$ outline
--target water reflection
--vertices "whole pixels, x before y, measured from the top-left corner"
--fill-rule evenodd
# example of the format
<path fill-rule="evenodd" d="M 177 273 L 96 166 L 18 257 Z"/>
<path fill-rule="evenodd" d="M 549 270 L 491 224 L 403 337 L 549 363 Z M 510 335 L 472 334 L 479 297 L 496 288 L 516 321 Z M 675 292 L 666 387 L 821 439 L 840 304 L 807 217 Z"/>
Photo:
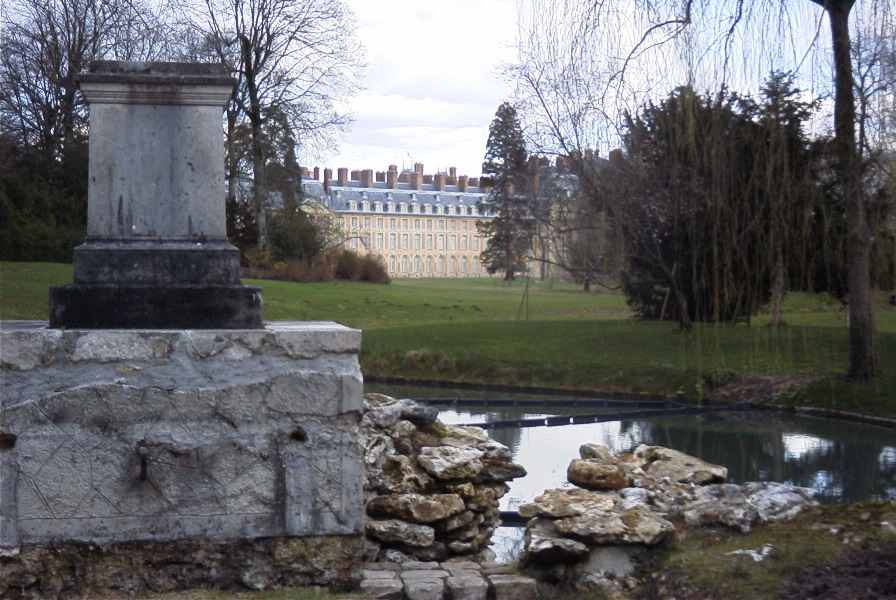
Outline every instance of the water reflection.
<path fill-rule="evenodd" d="M 510 447 L 515 461 L 527 467 L 529 475 L 511 483 L 511 491 L 502 501 L 502 510 L 513 509 L 549 488 L 564 486 L 568 462 L 578 455 L 579 445 L 588 442 L 602 443 L 615 451 L 628 451 L 640 443 L 668 446 L 728 467 L 730 479 L 735 482 L 766 480 L 788 482 L 815 488 L 821 501 L 857 501 L 873 499 L 896 499 L 896 432 L 890 429 L 842 421 L 762 411 L 737 413 L 720 413 L 697 416 L 669 416 L 552 427 L 506 428 L 490 430 L 490 436 Z M 439 418 L 450 423 L 509 420 L 561 414 L 580 414 L 618 410 L 580 406 L 571 407 L 552 404 L 552 397 L 540 396 L 543 404 L 520 406 L 490 403 L 443 411 Z M 430 390 L 431 395 L 489 400 L 489 392 L 458 390 Z M 421 398 L 422 392 L 394 386 L 382 386 L 380 391 L 394 395 Z M 492 394 L 503 398 L 524 397 L 501 392 Z"/>

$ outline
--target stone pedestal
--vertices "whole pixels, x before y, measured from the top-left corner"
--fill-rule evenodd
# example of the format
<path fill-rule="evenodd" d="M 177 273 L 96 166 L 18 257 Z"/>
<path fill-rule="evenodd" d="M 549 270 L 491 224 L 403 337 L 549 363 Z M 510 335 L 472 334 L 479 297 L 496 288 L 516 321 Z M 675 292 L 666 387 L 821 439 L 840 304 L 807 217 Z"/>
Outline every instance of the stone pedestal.
<path fill-rule="evenodd" d="M 101 588 L 115 584 L 112 574 L 119 573 L 135 592 L 202 585 L 330 584 L 350 581 L 359 559 L 363 528 L 362 452 L 358 441 L 362 380 L 357 358 L 361 333 L 330 322 L 276 323 L 259 330 L 50 330 L 37 323 L 0 322 L 0 553 L 13 557 L 0 560 L 0 598 L 26 586 L 50 596 L 66 585 Z M 65 573 L 82 573 L 83 582 L 65 583 Z"/>
<path fill-rule="evenodd" d="M 50 288 L 50 326 L 80 328 L 261 328 L 261 300 L 258 288 L 240 285 L 239 253 L 226 237 L 222 108 L 229 99 L 234 83 L 222 65 L 181 63 L 133 63 L 100 61 L 92 63 L 89 72 L 78 75 L 79 86 L 90 107 L 89 170 L 87 240 L 74 251 L 74 284 Z"/>

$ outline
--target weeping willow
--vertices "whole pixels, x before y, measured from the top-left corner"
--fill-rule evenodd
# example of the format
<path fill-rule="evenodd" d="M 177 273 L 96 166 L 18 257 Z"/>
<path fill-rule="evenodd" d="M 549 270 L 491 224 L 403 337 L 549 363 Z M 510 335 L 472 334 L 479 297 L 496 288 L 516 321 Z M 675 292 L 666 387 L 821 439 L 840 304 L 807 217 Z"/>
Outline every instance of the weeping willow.
<path fill-rule="evenodd" d="M 623 235 L 627 260 L 622 286 L 634 311 L 643 318 L 676 319 L 686 328 L 694 321 L 723 322 L 745 317 L 770 304 L 774 323 L 779 321 L 784 290 L 828 290 L 837 293 L 845 289 L 845 202 L 836 178 L 829 176 L 832 153 L 830 139 L 810 137 L 805 131 L 819 104 L 804 100 L 788 74 L 772 73 L 758 99 L 727 92 L 703 96 L 686 87 L 677 88 L 666 100 L 644 106 L 638 113 L 627 116 L 623 156 L 613 160 L 601 182 L 601 194 L 615 200 L 609 204 Z"/>

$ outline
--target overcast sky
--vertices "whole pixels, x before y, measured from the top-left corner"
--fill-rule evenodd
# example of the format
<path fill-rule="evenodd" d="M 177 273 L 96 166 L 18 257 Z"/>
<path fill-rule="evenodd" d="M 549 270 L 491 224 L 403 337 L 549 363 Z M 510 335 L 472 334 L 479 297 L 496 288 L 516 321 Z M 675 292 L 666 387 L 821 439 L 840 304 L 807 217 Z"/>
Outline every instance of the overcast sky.
<path fill-rule="evenodd" d="M 322 157 L 321 166 L 384 170 L 388 164 L 412 166 L 414 162 L 423 162 L 427 174 L 456 165 L 459 173 L 474 176 L 480 173 L 490 123 L 499 104 L 510 97 L 513 89 L 498 75 L 500 65 L 512 59 L 516 28 L 516 0 L 348 0 L 357 17 L 358 37 L 366 48 L 367 67 L 363 91 L 350 102 L 355 121 L 341 138 L 337 151 Z"/>

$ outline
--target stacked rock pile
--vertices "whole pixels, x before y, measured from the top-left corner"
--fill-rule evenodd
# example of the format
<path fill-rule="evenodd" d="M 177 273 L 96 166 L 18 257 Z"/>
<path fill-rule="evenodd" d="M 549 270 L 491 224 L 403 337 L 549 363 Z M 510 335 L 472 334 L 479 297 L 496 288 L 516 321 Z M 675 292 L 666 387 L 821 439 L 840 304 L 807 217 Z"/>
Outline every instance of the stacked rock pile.
<path fill-rule="evenodd" d="M 422 561 L 441 561 L 453 556 L 482 558 L 494 531 L 500 524 L 498 501 L 509 489 L 505 482 L 526 475 L 524 467 L 513 463 L 507 447 L 489 438 L 481 428 L 445 425 L 437 420 L 438 410 L 404 399 L 400 400 L 379 394 L 367 394 L 361 426 L 362 441 L 365 451 L 366 534 L 368 542 L 367 559 L 403 562 L 415 559 Z"/>
<path fill-rule="evenodd" d="M 756 523 L 791 518 L 808 506 L 814 505 L 813 490 L 780 483 L 725 484 L 728 469 L 668 448 L 642 445 L 633 452 L 614 456 L 606 446 L 585 443 L 580 449 L 581 458 L 571 461 L 566 478 L 577 487 L 547 490 L 531 503 L 520 506 L 520 515 L 529 519 L 524 538 L 524 563 L 539 577 L 551 581 L 575 583 L 580 586 L 605 586 L 608 578 L 623 578 L 633 573 L 636 555 L 672 537 L 678 528 L 693 526 L 727 526 L 746 532 Z"/>

